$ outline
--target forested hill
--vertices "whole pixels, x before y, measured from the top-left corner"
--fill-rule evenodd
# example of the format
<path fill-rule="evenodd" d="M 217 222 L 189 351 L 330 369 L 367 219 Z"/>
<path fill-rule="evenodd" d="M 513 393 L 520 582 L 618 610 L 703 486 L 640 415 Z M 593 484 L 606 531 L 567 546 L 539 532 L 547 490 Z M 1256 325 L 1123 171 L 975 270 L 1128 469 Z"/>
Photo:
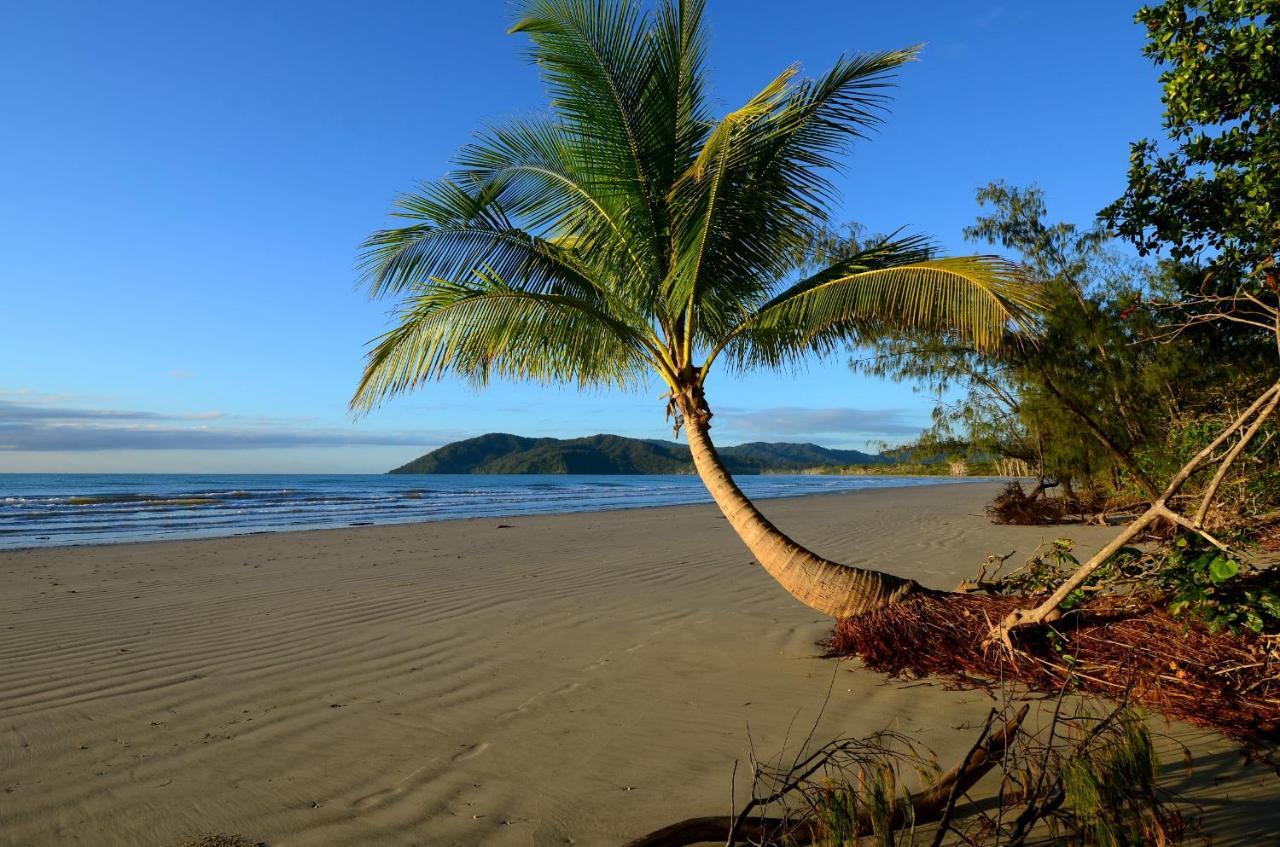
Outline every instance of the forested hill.
<path fill-rule="evenodd" d="M 604 434 L 574 439 L 532 438 L 500 433 L 492 433 L 448 444 L 391 471 L 397 474 L 680 474 L 693 472 L 689 451 L 685 445 L 661 440 L 644 440 Z M 756 442 L 720 448 L 719 452 L 731 471 L 738 474 L 797 471 L 824 466 L 880 463 L 888 461 L 883 457 L 854 450 L 836 450 L 809 444 Z"/>

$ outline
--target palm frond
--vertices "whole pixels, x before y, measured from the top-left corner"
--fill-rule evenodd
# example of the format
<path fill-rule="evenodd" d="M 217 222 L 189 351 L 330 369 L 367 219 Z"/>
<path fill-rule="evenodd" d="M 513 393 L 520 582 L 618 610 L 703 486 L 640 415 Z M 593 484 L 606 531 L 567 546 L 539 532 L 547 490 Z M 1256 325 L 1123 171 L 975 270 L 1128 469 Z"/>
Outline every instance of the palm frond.
<path fill-rule="evenodd" d="M 493 376 L 548 382 L 570 382 L 582 387 L 634 385 L 655 366 L 643 335 L 591 302 L 566 295 L 530 291 L 509 285 L 490 273 L 477 273 L 472 281 L 456 282 L 433 278 L 403 300 L 392 329 L 375 340 L 367 356 L 364 372 L 351 404 L 355 410 L 368 410 L 387 398 L 453 373 L 481 386 Z"/>
<path fill-rule="evenodd" d="M 676 210 L 677 226 L 673 253 L 676 257 L 672 270 L 664 284 L 667 307 L 673 314 L 685 314 L 691 317 L 708 247 L 715 234 L 721 230 L 719 218 L 726 211 L 720 202 L 727 172 L 743 159 L 739 149 L 744 138 L 749 140 L 752 125 L 766 118 L 784 99 L 797 69 L 793 66 L 783 71 L 745 104 L 722 119 L 710 133 L 694 161 L 670 189 L 670 199 Z M 693 327 L 691 320 L 686 322 L 686 332 L 691 334 Z"/>
<path fill-rule="evenodd" d="M 667 190 L 690 165 L 703 145 L 712 120 L 706 101 L 706 74 L 707 34 L 704 22 L 705 0 L 662 0 L 658 4 L 651 33 L 654 55 L 653 73 L 641 99 L 639 114 L 647 135 L 652 135 L 661 151 L 655 162 L 655 185 L 659 191 Z"/>
<path fill-rule="evenodd" d="M 783 107 L 759 128 L 758 160 L 751 166 L 757 178 L 748 185 L 776 213 L 785 212 L 790 220 L 825 221 L 836 192 L 830 177 L 841 169 L 843 158 L 853 140 L 864 138 L 886 118 L 896 69 L 918 57 L 918 46 L 904 49 L 844 56 L 822 77 L 800 81 Z"/>
<path fill-rule="evenodd" d="M 588 156 L 579 140 L 551 117 L 532 119 L 517 119 L 479 134 L 476 140 L 459 151 L 455 179 L 477 193 L 487 193 L 499 198 L 506 214 L 526 230 L 555 238 L 574 235 L 582 259 L 615 275 L 633 280 L 651 280 L 660 275 L 658 257 L 651 251 L 649 219 L 642 200 L 627 192 L 615 190 L 595 169 L 595 158 Z"/>
<path fill-rule="evenodd" d="M 515 227 L 495 200 L 493 191 L 476 198 L 448 179 L 424 186 L 420 192 L 398 199 L 396 216 L 419 223 L 375 232 L 365 243 L 361 265 L 371 297 L 391 296 L 435 278 L 453 279 L 467 278 L 480 268 L 503 279 L 518 279 L 527 291 L 567 294 L 594 301 L 608 295 L 608 286 L 593 276 L 593 270 L 563 246 Z"/>
<path fill-rule="evenodd" d="M 763 311 L 794 296 L 840 278 L 863 272 L 911 265 L 937 258 L 937 247 L 930 237 L 917 234 L 900 236 L 897 232 L 886 236 L 874 237 L 862 243 L 852 243 L 846 247 L 822 245 L 820 251 L 826 260 L 821 268 L 811 270 L 808 275 L 784 288 L 758 307 L 758 311 Z M 799 258 L 796 263 L 802 267 L 806 260 Z"/>
<path fill-rule="evenodd" d="M 994 350 L 1006 343 L 1009 334 L 1031 330 L 1039 305 L 1036 291 L 1014 264 L 993 255 L 928 259 L 842 274 L 824 271 L 790 288 L 741 323 L 723 349 L 737 367 L 780 366 L 812 353 L 826 354 L 848 344 L 890 335 L 952 338 L 978 350 Z"/>
<path fill-rule="evenodd" d="M 579 141 L 579 145 L 593 150 L 593 170 L 599 179 L 608 181 L 612 190 L 637 194 L 648 213 L 643 223 L 656 224 L 661 205 L 655 164 L 664 152 L 661 136 L 642 116 L 641 101 L 658 64 L 652 46 L 650 18 L 634 0 L 526 0 L 517 7 L 517 20 L 510 32 L 528 34 L 532 43 L 531 55 L 552 94 L 552 108 Z M 648 234 L 652 248 L 660 248 L 660 231 L 652 226 Z"/>
<path fill-rule="evenodd" d="M 713 344 L 766 297 L 769 286 L 789 272 L 788 260 L 806 242 L 816 225 L 825 224 L 835 191 L 831 179 L 849 142 L 864 136 L 883 119 L 894 70 L 916 56 L 913 49 L 842 57 L 831 70 L 817 79 L 787 80 L 785 90 L 767 99 L 768 109 L 736 124 L 730 157 L 720 157 L 716 180 L 687 181 L 695 196 L 678 198 L 675 234 L 685 242 L 699 245 L 696 278 L 708 280 L 706 285 L 697 282 L 698 331 L 704 343 Z M 704 150 L 714 153 L 716 137 L 729 137 L 729 125 L 722 121 Z M 706 227 L 705 212 L 713 189 L 717 208 L 713 227 Z M 696 286 L 671 286 L 676 295 L 685 295 Z M 690 231 L 706 238 L 691 239 Z"/>

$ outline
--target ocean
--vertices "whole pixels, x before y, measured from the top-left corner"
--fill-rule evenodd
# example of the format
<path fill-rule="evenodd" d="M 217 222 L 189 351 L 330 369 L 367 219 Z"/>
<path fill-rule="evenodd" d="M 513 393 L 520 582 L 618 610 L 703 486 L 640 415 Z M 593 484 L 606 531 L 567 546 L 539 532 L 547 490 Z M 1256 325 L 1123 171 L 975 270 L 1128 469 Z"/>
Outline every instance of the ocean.
<path fill-rule="evenodd" d="M 698 477 L 663 475 L 611 476 L 566 475 L 310 475 L 0 474 L 0 549 L 225 536 L 261 532 L 434 521 L 459 518 L 565 513 L 711 502 Z M 791 475 L 738 476 L 737 481 L 746 494 L 756 499 L 969 481 L 964 478 Z"/>

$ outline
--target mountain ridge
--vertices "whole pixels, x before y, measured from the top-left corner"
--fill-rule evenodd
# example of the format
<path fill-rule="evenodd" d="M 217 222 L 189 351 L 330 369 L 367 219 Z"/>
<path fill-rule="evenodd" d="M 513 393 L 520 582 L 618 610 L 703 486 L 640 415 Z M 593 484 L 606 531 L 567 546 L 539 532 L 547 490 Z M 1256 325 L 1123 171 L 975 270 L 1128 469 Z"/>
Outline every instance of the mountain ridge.
<path fill-rule="evenodd" d="M 390 474 L 690 474 L 694 472 L 688 447 L 678 442 L 600 434 L 571 439 L 538 438 L 502 433 L 490 433 L 442 446 L 392 470 Z M 811 443 L 772 442 L 751 442 L 717 449 L 730 472 L 741 474 L 799 471 L 821 466 L 888 463 L 886 456 L 859 451 L 827 448 Z"/>

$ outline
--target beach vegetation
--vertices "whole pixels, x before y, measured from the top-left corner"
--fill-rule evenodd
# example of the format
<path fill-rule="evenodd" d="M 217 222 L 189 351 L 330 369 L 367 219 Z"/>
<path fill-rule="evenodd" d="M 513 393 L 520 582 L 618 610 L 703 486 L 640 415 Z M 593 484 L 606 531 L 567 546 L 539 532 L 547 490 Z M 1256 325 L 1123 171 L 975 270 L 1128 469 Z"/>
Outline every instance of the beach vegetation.
<path fill-rule="evenodd" d="M 1230 421 L 1226 412 L 1242 398 L 1251 398 L 1269 385 L 1268 373 L 1256 363 L 1275 357 L 1267 334 L 1232 322 L 1202 323 L 1188 329 L 1182 301 L 1203 276 L 1196 266 L 1167 262 L 1148 264 L 1121 254 L 1105 230 L 1049 221 L 1043 191 L 992 183 L 977 193 L 985 212 L 965 231 L 970 237 L 1011 251 L 1039 286 L 1046 305 L 1037 344 L 1008 344 L 992 354 L 957 344 L 925 344 L 890 338 L 851 363 L 860 372 L 907 382 L 936 395 L 933 426 L 904 451 L 922 456 L 960 447 L 973 457 L 994 456 L 1023 463 L 1037 481 L 1029 492 L 1013 487 L 993 505 L 992 517 L 1003 523 L 1054 523 L 1068 517 L 1128 509 L 1159 496 L 1157 481 L 1168 479 Z M 1264 455 L 1255 451 L 1239 468 L 1266 466 Z M 1234 474 L 1233 490 L 1258 476 Z"/>
<path fill-rule="evenodd" d="M 1183 535 L 1156 553 L 1160 560 L 1155 570 L 1158 583 L 1168 597 L 1167 607 L 1170 614 L 1198 619 L 1212 632 L 1228 629 L 1243 630 L 1257 634 L 1280 634 L 1280 593 L 1275 574 L 1253 567 L 1230 554 L 1213 547 L 1197 536 Z"/>
<path fill-rule="evenodd" d="M 1149 304 L 1168 321 L 1156 340 L 1164 343 L 1207 330 L 1218 346 L 1268 349 L 1268 356 L 1251 356 L 1224 373 L 1217 406 L 1166 426 L 1170 455 L 1169 467 L 1185 459 L 1168 477 L 1168 485 L 1123 531 L 1036 607 L 1012 612 L 994 632 L 1009 647 L 1012 628 L 1051 621 L 1067 594 L 1082 585 L 1118 549 L 1146 532 L 1172 528 L 1194 535 L 1221 553 L 1208 562 L 1208 575 L 1226 583 L 1242 551 L 1217 536 L 1239 528 L 1255 537 L 1276 520 L 1277 512 L 1241 514 L 1242 507 L 1275 506 L 1237 496 L 1232 507 L 1223 503 L 1224 493 L 1274 493 L 1275 416 L 1280 404 L 1280 274 L 1280 156 L 1280 18 L 1272 3 L 1243 0 L 1204 0 L 1190 4 L 1170 1 L 1141 8 L 1136 19 L 1148 29 L 1147 53 L 1161 68 L 1165 142 L 1141 141 L 1132 146 L 1128 188 L 1124 196 L 1102 212 L 1102 218 L 1143 254 L 1163 250 L 1190 269 L 1173 295 Z M 1255 596 L 1242 620 L 1248 629 L 1262 629 L 1265 597 Z M 1211 616 L 1210 623 L 1234 623 L 1238 617 L 1224 610 L 1225 622 Z M 1187 367 L 1181 373 L 1194 381 L 1198 371 Z"/>
<path fill-rule="evenodd" d="M 995 183 L 979 192 L 979 201 L 994 208 L 967 232 L 1015 250 L 1029 275 L 1040 281 L 1046 304 L 1039 344 L 1010 344 L 994 354 L 956 345 L 887 340 L 854 368 L 917 383 L 939 394 L 959 387 L 961 400 L 937 403 L 934 427 L 909 450 L 933 454 L 941 444 L 965 443 L 971 451 L 1026 460 L 1038 477 L 1030 493 L 1016 480 L 990 505 L 989 514 L 998 523 L 1049 524 L 1072 520 L 1106 521 L 1107 512 L 1118 513 L 1128 523 L 1110 544 L 1051 588 L 1035 612 L 1008 617 L 997 631 L 1007 645 L 1012 627 L 1043 623 L 1067 609 L 1101 575 L 1117 569 L 1124 550 L 1138 539 L 1166 541 L 1164 566 L 1144 571 L 1144 577 L 1166 586 L 1188 575 L 1180 550 L 1169 540 L 1175 531 L 1192 534 L 1215 551 L 1219 575 L 1233 562 L 1249 558 L 1239 550 L 1279 518 L 1280 430 L 1273 416 L 1280 402 L 1275 353 L 1280 337 L 1280 311 L 1274 291 L 1251 292 L 1243 279 L 1233 295 L 1203 294 L 1214 265 L 1165 262 L 1145 266 L 1113 254 L 1106 232 L 1046 223 L 1042 192 Z M 1161 595 L 1174 613 L 1195 610 L 1214 627 L 1239 624 L 1260 632 L 1267 614 L 1262 593 L 1248 593 L 1219 610 L 1219 599 L 1196 598 L 1188 582 L 1184 591 Z"/>

